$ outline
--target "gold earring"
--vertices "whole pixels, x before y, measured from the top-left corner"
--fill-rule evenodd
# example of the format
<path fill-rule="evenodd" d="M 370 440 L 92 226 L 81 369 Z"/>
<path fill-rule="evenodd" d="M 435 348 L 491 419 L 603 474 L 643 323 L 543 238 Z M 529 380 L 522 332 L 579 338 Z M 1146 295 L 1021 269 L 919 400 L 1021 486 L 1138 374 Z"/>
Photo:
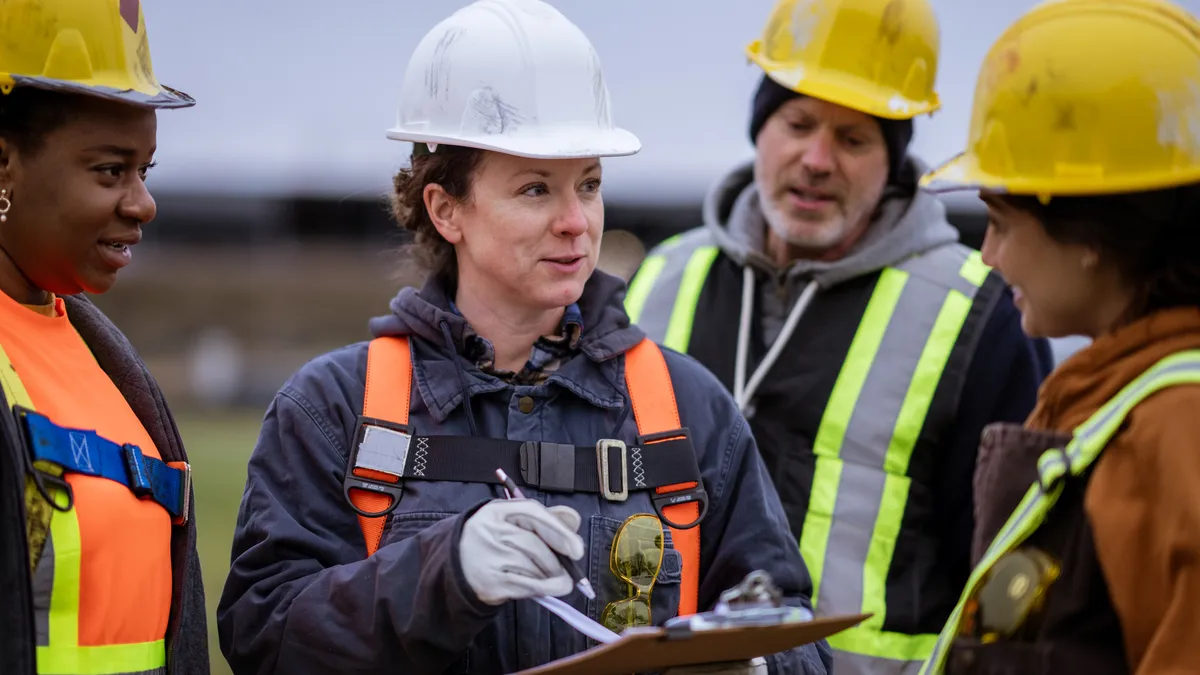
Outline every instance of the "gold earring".
<path fill-rule="evenodd" d="M 7 196 L 7 189 L 0 188 L 0 222 L 7 222 L 7 214 L 11 208 L 12 204 L 11 200 Z"/>

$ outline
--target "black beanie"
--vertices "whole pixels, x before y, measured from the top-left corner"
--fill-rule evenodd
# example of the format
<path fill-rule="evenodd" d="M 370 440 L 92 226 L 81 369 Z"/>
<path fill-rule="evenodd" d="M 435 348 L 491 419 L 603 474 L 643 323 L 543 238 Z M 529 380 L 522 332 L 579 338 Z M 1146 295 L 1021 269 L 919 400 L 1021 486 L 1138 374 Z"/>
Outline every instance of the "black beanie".
<path fill-rule="evenodd" d="M 785 102 L 804 95 L 779 84 L 768 76 L 764 75 L 754 97 L 750 125 L 750 136 L 752 143 L 756 143 L 758 135 L 768 118 L 773 115 Z M 872 116 L 880 125 L 888 153 L 889 169 L 889 182 L 895 181 L 903 165 L 913 134 L 913 123 L 911 119 L 891 119 Z"/>

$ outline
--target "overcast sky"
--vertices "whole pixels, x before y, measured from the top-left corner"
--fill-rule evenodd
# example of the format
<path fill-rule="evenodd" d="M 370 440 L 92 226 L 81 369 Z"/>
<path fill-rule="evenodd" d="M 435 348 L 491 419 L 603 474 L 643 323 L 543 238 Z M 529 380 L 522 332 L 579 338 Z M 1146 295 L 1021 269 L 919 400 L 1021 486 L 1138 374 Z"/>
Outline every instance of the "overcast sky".
<path fill-rule="evenodd" d="M 206 0 L 202 2 L 144 0 L 155 70 L 160 80 L 197 98 L 196 108 L 161 113 L 155 188 L 162 190 L 230 191 L 272 194 L 320 193 L 334 197 L 385 191 L 410 146 L 384 138 L 384 130 L 392 124 L 405 63 L 419 40 L 434 25 L 467 2 L 460 0 Z M 694 199 L 733 164 L 751 155 L 746 129 L 750 96 L 761 72 L 744 58 L 744 45 L 757 37 L 773 4 L 767 0 L 551 0 L 590 37 L 602 60 L 617 123 L 639 135 L 644 149 L 636 156 L 606 160 L 606 193 L 626 199 Z M 944 106 L 935 116 L 918 120 L 913 152 L 933 164 L 963 148 L 976 73 L 988 47 L 1011 22 L 1035 4 L 1032 0 L 932 0 L 940 19 L 942 48 L 937 84 Z M 1191 12 L 1200 14 L 1200 0 L 1179 0 Z"/>

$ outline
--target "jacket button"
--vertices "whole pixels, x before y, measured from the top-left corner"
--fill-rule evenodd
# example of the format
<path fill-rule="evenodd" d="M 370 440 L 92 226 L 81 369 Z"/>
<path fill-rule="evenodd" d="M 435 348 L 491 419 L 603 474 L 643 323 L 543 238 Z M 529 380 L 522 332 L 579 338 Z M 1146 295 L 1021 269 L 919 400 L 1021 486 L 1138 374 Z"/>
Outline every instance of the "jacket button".
<path fill-rule="evenodd" d="M 518 407 L 521 412 L 527 414 L 533 411 L 535 404 L 534 399 L 529 396 L 522 396 L 518 402 Z"/>

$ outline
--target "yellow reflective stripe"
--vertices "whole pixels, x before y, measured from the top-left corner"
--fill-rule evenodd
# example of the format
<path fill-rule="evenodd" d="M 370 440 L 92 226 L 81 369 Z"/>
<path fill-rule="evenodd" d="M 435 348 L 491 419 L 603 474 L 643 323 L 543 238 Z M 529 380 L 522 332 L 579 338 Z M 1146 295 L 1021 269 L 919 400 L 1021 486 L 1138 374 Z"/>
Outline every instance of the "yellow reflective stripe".
<path fill-rule="evenodd" d="M 41 501 L 41 497 L 31 477 L 25 476 L 24 498 L 27 512 L 26 535 L 29 546 L 29 558 L 30 570 L 33 570 L 40 555 L 49 527 L 51 509 Z M 0 387 L 9 406 L 17 405 L 33 410 L 34 406 L 28 393 L 4 348 L 0 344 Z M 61 477 L 62 472 L 61 468 L 48 463 L 39 461 L 35 465 L 40 469 Z"/>
<path fill-rule="evenodd" d="M 54 511 L 50 523 L 55 565 L 50 605 L 48 641 L 51 649 L 61 646 L 78 645 L 79 602 L 81 567 L 81 539 L 77 511 L 73 508 L 66 512 Z M 66 505 L 65 496 L 62 490 L 52 489 L 56 503 Z M 53 669 L 39 668 L 44 672 L 55 672 Z"/>
<path fill-rule="evenodd" d="M 886 617 L 886 587 L 888 574 L 902 526 L 911 481 L 907 476 L 911 458 L 939 382 L 968 315 L 972 302 L 960 293 L 952 292 L 947 294 L 929 337 L 923 349 L 898 416 L 884 460 L 885 481 L 882 499 L 864 566 L 863 597 L 862 612 L 874 614 L 860 625 L 864 630 L 881 630 Z M 904 659 L 926 658 L 927 652 Z M 931 636 L 929 642 L 930 649 L 937 636 Z M 902 658 L 890 654 L 887 658 Z"/>
<path fill-rule="evenodd" d="M 951 293 L 946 296 L 920 357 L 906 393 L 884 461 L 884 467 L 888 472 L 903 475 L 907 474 L 913 451 L 946 365 L 954 348 L 971 307 L 973 301 L 958 293 Z"/>
<path fill-rule="evenodd" d="M 834 649 L 882 659 L 906 661 L 921 661 L 927 658 L 932 651 L 938 636 L 934 634 L 911 635 L 899 633 L 881 631 L 868 627 L 864 623 L 828 637 L 827 642 Z"/>
<path fill-rule="evenodd" d="M 689 259 L 685 268 L 670 319 L 663 344 L 668 347 L 682 353 L 686 353 L 691 337 L 697 304 L 710 268 L 719 252 L 719 248 L 712 246 L 704 246 L 696 249 Z"/>
<path fill-rule="evenodd" d="M 110 675 L 120 673 L 139 673 L 165 667 L 166 663 L 165 639 L 152 642 L 129 644 L 80 647 L 37 647 L 38 672 L 58 675 Z"/>
<path fill-rule="evenodd" d="M 1095 461 L 1132 410 L 1151 394 L 1168 387 L 1187 384 L 1200 385 L 1200 350 L 1186 350 L 1164 358 L 1126 386 L 1088 419 L 1074 429 L 1074 437 L 1064 451 L 1073 456 L 1070 463 L 1080 473 Z M 1025 541 L 1043 523 L 1064 489 L 1060 481 L 1049 493 L 1043 493 L 1039 481 L 1032 484 L 971 573 L 958 602 L 938 637 L 931 655 L 922 666 L 921 675 L 937 675 L 943 672 L 950 645 L 957 635 L 967 603 L 997 561 Z"/>
<path fill-rule="evenodd" d="M 806 512 L 799 545 L 802 557 L 808 569 L 813 585 L 812 601 L 815 607 L 818 602 L 821 581 L 838 489 L 842 474 L 843 462 L 838 458 L 824 457 L 817 455 L 808 508 Z"/>
<path fill-rule="evenodd" d="M 800 549 L 813 581 L 812 602 L 817 605 L 827 547 L 842 469 L 840 452 L 847 428 L 865 381 L 909 276 L 906 272 L 887 267 L 881 274 L 854 337 L 825 409 L 814 443 L 815 467 L 810 499 L 801 534 Z"/>
<path fill-rule="evenodd" d="M 981 252 L 973 250 L 969 254 L 967 259 L 963 264 L 959 273 L 963 278 L 969 281 L 976 286 L 982 286 L 991 268 L 982 261 Z"/>
<path fill-rule="evenodd" d="M 33 404 L 21 380 L 2 345 L 0 345 L 0 386 L 2 386 L 5 397 L 10 407 L 16 404 L 33 410 Z"/>
<path fill-rule="evenodd" d="M 49 525 L 54 548 L 54 571 L 48 621 L 48 646 L 37 646 L 37 672 L 57 675 L 110 675 L 120 673 L 139 673 L 165 667 L 166 663 L 165 640 L 125 645 L 78 646 L 81 563 L 81 537 L 76 509 L 65 512 L 52 510 Z M 0 385 L 9 404 L 34 409 L 31 399 L 5 350 L 0 345 Z M 47 486 L 56 503 L 65 507 L 67 500 L 65 491 Z M 54 467 L 59 476 L 62 472 L 58 467 Z"/>
<path fill-rule="evenodd" d="M 655 283 L 666 265 L 666 257 L 660 254 L 656 254 L 645 259 L 629 285 L 625 301 L 625 310 L 631 322 L 635 324 L 639 321 L 646 302 Z"/>

